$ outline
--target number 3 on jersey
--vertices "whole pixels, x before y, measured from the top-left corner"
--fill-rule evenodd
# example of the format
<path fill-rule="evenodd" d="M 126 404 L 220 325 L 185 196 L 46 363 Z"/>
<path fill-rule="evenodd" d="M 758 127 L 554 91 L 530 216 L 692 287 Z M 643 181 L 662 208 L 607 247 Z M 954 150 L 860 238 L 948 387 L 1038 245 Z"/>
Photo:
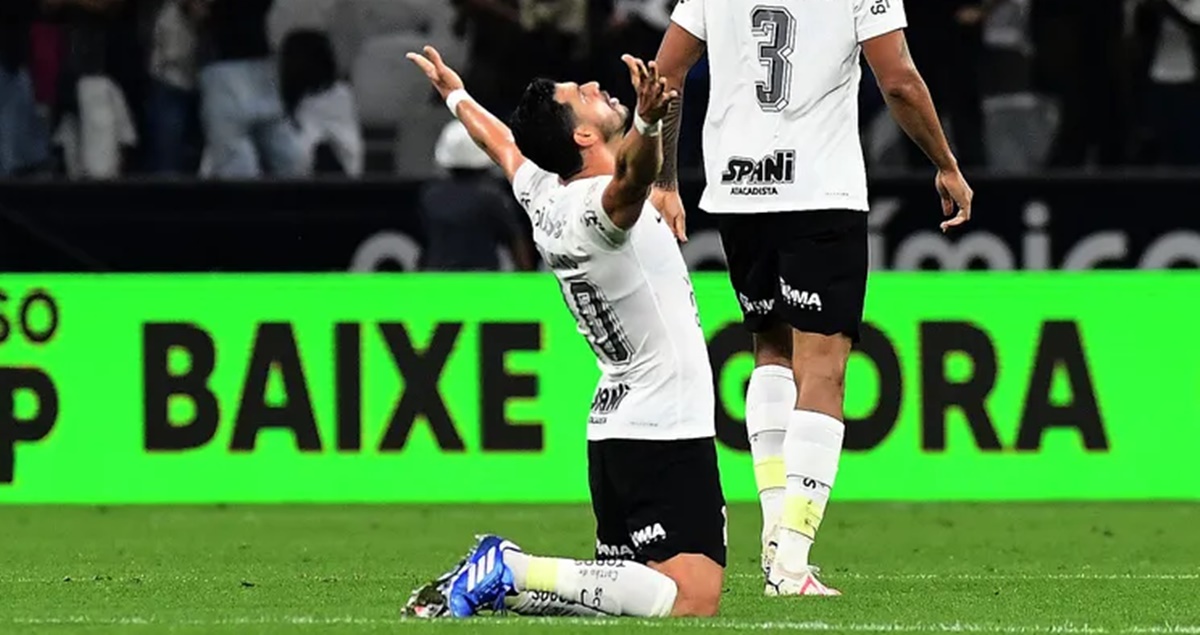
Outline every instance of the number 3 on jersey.
<path fill-rule="evenodd" d="M 752 10 L 751 19 L 753 36 L 767 39 L 759 44 L 759 58 L 767 73 L 767 80 L 756 82 L 757 100 L 761 109 L 766 112 L 781 112 L 789 103 L 792 75 L 792 64 L 789 58 L 794 49 L 796 34 L 796 26 L 794 17 L 785 7 L 769 6 L 757 6 Z"/>
<path fill-rule="evenodd" d="M 632 357 L 632 347 L 614 311 L 598 288 L 590 282 L 581 278 L 565 280 L 568 303 L 597 356 L 614 365 L 621 365 L 629 362 Z"/>

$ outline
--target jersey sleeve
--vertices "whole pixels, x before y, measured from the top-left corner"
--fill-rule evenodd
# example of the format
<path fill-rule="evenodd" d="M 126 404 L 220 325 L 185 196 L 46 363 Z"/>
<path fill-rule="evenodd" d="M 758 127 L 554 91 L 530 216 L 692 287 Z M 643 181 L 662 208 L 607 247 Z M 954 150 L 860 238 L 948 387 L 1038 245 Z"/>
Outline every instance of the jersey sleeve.
<path fill-rule="evenodd" d="M 679 0 L 671 16 L 671 20 L 700 40 L 707 40 L 705 5 L 706 0 Z"/>
<path fill-rule="evenodd" d="M 529 212 L 533 201 L 541 195 L 558 184 L 557 176 L 540 168 L 531 161 L 526 160 L 515 172 L 512 181 L 513 193 L 522 208 Z"/>
<path fill-rule="evenodd" d="M 857 38 L 860 43 L 888 33 L 906 28 L 907 22 L 903 0 L 855 0 L 855 19 Z"/>
<path fill-rule="evenodd" d="M 612 177 L 594 179 L 587 185 L 588 189 L 585 195 L 584 203 L 569 220 L 571 235 L 576 236 L 580 248 L 597 248 L 610 251 L 622 247 L 628 240 L 629 232 L 616 226 L 602 206 L 603 193 Z"/>

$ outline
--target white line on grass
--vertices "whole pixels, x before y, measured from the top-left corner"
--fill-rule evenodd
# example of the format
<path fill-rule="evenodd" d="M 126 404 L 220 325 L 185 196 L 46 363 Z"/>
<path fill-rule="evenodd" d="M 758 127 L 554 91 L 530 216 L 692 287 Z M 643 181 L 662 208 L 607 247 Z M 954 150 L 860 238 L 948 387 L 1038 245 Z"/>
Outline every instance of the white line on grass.
<path fill-rule="evenodd" d="M 972 574 L 874 574 L 829 572 L 822 576 L 832 580 L 927 581 L 1002 581 L 1006 580 L 1025 581 L 1055 581 L 1072 580 L 1095 581 L 1118 580 L 1158 581 L 1173 581 L 1200 580 L 1200 573 L 1130 574 L 1074 573 L 1050 574 L 1012 574 L 994 573 Z M 736 579 L 762 579 L 762 573 L 734 573 L 727 576 Z"/>
<path fill-rule="evenodd" d="M 1200 625 L 1161 625 L 1126 627 L 1114 629 L 1071 623 L 1044 625 L 994 625 L 958 622 L 946 623 L 850 623 L 774 621 L 761 622 L 714 619 L 689 621 L 686 628 L 706 630 L 826 632 L 883 633 L 1003 633 L 1009 635 L 1103 635 L 1113 633 L 1134 633 L 1140 635 L 1200 635 Z M 22 626 L 182 626 L 215 627 L 278 625 L 291 626 L 380 625 L 398 625 L 403 621 L 371 618 L 293 616 L 289 617 L 173 620 L 135 617 L 123 618 L 92 618 L 84 616 L 69 617 L 25 618 L 12 620 L 10 624 Z M 679 623 L 672 620 L 562 618 L 534 618 L 506 620 L 444 620 L 442 624 L 455 624 L 477 628 L 481 626 L 493 627 L 538 625 L 625 629 L 632 627 L 647 629 L 679 627 Z"/>

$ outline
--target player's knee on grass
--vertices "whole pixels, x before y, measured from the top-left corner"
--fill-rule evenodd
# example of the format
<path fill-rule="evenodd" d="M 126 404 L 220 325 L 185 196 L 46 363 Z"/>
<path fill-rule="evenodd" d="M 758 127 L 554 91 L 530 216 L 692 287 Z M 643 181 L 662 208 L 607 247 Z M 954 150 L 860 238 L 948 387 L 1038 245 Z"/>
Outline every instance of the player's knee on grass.
<path fill-rule="evenodd" d="M 680 554 L 664 562 L 650 564 L 651 567 L 674 580 L 677 587 L 677 595 L 671 615 L 675 617 L 714 617 L 718 612 L 723 583 L 724 569 L 707 556 L 696 554 Z"/>

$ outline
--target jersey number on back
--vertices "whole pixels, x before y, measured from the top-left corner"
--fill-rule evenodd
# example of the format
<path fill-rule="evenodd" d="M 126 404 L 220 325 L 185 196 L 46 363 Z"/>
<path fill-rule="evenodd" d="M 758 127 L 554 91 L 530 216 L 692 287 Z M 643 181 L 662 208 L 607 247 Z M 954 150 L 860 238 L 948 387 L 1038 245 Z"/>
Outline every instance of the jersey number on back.
<path fill-rule="evenodd" d="M 621 365 L 629 362 L 632 357 L 632 347 L 614 311 L 598 288 L 589 281 L 582 279 L 572 279 L 567 281 L 568 302 L 587 338 L 597 356 L 613 365 Z"/>
<path fill-rule="evenodd" d="M 794 17 L 785 7 L 769 6 L 757 6 L 752 10 L 751 21 L 754 36 L 767 39 L 759 44 L 758 51 L 760 61 L 767 71 L 767 81 L 757 81 L 756 91 L 758 103 L 763 111 L 772 113 L 781 112 L 789 103 L 792 75 L 792 64 L 789 58 L 794 49 L 796 34 L 796 25 Z"/>

